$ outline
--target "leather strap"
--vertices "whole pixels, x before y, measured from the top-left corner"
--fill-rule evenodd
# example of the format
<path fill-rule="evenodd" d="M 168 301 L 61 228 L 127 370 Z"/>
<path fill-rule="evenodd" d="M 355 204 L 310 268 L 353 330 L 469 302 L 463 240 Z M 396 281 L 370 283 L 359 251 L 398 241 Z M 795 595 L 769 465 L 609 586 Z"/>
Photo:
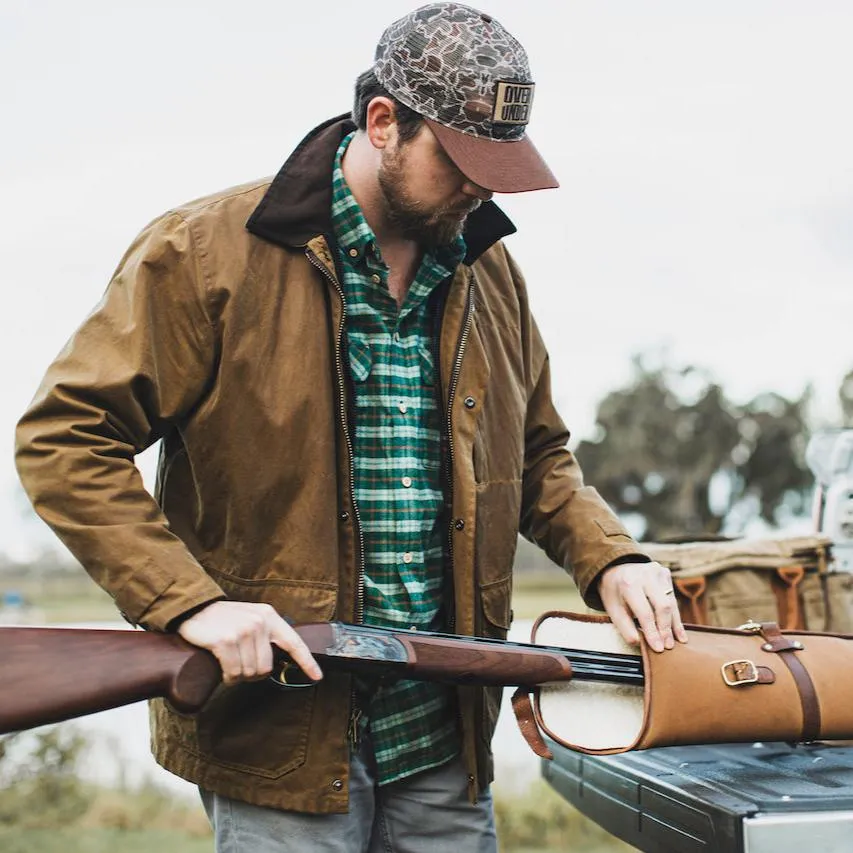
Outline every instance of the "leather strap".
<path fill-rule="evenodd" d="M 704 575 L 690 578 L 681 578 L 673 576 L 674 587 L 683 599 L 686 599 L 686 613 L 681 613 L 683 621 L 699 625 L 707 625 L 708 621 L 704 597 L 707 584 Z"/>
<path fill-rule="evenodd" d="M 758 675 L 758 679 L 757 683 L 762 684 L 771 684 L 775 683 L 775 673 L 771 668 L 763 666 L 757 666 L 756 668 Z"/>
<path fill-rule="evenodd" d="M 805 568 L 801 565 L 789 565 L 780 567 L 775 570 L 776 577 L 772 584 L 777 601 L 777 608 L 781 630 L 796 630 L 805 628 L 802 615 L 799 598 L 799 587 L 805 575 Z"/>
<path fill-rule="evenodd" d="M 540 731 L 535 719 L 535 715 L 530 697 L 529 688 L 521 686 L 516 689 L 511 700 L 514 713 L 522 735 L 535 754 L 542 758 L 553 759 L 553 753 L 547 745 Z"/>
<path fill-rule="evenodd" d="M 803 726 L 801 738 L 804 741 L 813 741 L 819 737 L 821 725 L 821 714 L 819 700 L 812 680 L 807 670 L 796 654 L 804 648 L 801 642 L 784 637 L 776 623 L 761 623 L 760 633 L 765 641 L 761 648 L 765 651 L 778 654 L 792 674 L 800 696 L 803 718 Z"/>

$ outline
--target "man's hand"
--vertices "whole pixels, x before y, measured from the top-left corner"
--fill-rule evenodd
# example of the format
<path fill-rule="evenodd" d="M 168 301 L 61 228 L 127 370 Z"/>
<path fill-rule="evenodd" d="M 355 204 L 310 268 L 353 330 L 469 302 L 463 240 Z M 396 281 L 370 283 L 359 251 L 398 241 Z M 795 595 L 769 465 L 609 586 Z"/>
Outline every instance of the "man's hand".
<path fill-rule="evenodd" d="M 687 643 L 687 635 L 682 623 L 675 598 L 670 571 L 656 562 L 642 563 L 621 563 L 604 570 L 599 581 L 599 594 L 606 611 L 614 625 L 625 640 L 632 644 L 639 644 L 639 637 L 634 620 L 636 619 L 650 647 L 657 652 L 673 648 L 676 640 Z"/>
<path fill-rule="evenodd" d="M 189 643 L 212 652 L 220 663 L 225 684 L 264 678 L 272 671 L 273 660 L 272 643 L 287 652 L 304 672 L 315 681 L 322 679 L 322 672 L 307 647 L 297 633 L 268 604 L 231 601 L 215 601 L 181 623 L 178 629 L 179 635 Z"/>

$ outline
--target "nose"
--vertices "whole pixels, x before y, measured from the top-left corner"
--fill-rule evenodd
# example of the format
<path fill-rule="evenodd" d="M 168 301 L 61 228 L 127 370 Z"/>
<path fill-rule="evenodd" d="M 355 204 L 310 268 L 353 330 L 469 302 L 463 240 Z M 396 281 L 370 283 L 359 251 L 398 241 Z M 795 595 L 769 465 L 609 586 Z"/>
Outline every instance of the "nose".
<path fill-rule="evenodd" d="M 462 191 L 466 194 L 475 197 L 482 201 L 489 201 L 493 196 L 493 192 L 482 187 L 472 181 L 466 179 L 462 186 Z"/>

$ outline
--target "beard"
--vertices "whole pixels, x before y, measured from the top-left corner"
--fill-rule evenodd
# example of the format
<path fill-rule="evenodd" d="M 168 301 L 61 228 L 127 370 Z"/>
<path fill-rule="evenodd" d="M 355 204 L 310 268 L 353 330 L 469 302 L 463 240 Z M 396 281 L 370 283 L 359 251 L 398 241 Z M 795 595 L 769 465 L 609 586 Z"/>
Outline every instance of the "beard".
<path fill-rule="evenodd" d="M 378 181 L 385 205 L 384 213 L 387 223 L 404 237 L 416 242 L 427 250 L 444 248 L 451 245 L 462 233 L 468 215 L 480 206 L 480 199 L 473 199 L 465 205 L 448 205 L 430 208 L 412 196 L 405 183 L 405 144 L 392 152 L 384 150 L 378 173 Z"/>

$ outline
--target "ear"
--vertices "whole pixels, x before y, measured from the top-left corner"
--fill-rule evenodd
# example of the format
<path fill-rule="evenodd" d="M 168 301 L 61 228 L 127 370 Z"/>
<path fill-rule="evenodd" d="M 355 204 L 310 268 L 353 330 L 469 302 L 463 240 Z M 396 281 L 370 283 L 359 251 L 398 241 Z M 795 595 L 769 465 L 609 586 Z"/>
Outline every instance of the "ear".
<path fill-rule="evenodd" d="M 392 139 L 396 138 L 396 114 L 394 102 L 389 97 L 379 96 L 372 99 L 367 106 L 365 131 L 367 136 L 374 148 L 381 149 L 385 148 Z"/>

